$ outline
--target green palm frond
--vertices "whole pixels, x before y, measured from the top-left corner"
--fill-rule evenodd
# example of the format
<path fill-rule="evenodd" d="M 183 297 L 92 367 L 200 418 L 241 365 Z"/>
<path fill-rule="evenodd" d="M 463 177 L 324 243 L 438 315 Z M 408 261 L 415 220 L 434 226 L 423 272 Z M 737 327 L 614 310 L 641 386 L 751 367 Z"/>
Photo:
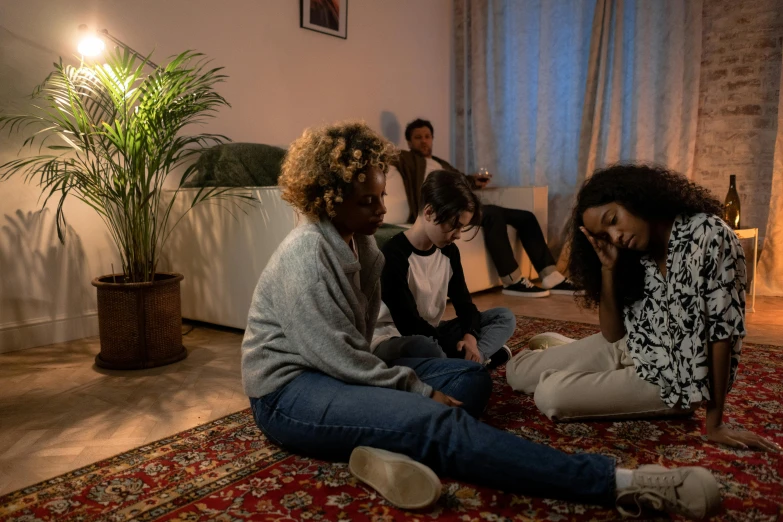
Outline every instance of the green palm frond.
<path fill-rule="evenodd" d="M 59 198 L 56 215 L 58 237 L 64 242 L 66 225 L 63 205 L 68 197 L 73 197 L 92 207 L 106 224 L 120 253 L 127 282 L 152 281 L 162 249 L 174 225 L 169 228 L 169 218 L 176 195 L 193 172 L 192 160 L 206 148 L 229 140 L 225 136 L 205 133 L 192 135 L 184 134 L 186 127 L 204 122 L 228 103 L 214 88 L 226 79 L 221 67 L 213 67 L 203 54 L 187 51 L 172 58 L 169 62 L 146 75 L 147 62 L 126 48 L 118 48 L 107 56 L 106 64 L 82 64 L 76 67 L 57 62 L 48 77 L 33 92 L 32 110 L 28 114 L 0 117 L 0 130 L 27 135 L 22 146 L 37 151 L 37 155 L 13 160 L 0 166 L 0 182 L 18 174 L 28 183 L 38 182 L 44 207 L 53 198 Z M 253 201 L 248 195 L 219 188 L 209 188 L 198 192 L 190 207 L 209 200 Z M 173 199 L 161 202 L 163 185 L 170 172 L 190 162 Z"/>

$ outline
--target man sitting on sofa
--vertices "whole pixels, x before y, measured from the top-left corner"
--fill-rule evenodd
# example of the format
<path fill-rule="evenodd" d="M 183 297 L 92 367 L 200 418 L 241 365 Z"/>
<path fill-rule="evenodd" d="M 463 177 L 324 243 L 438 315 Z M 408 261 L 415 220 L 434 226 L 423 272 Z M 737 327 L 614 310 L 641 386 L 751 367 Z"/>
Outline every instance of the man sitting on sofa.
<path fill-rule="evenodd" d="M 484 205 L 481 226 L 484 232 L 485 244 L 504 286 L 503 294 L 524 297 L 546 297 L 551 293 L 572 295 L 575 289 L 555 267 L 555 261 L 547 246 L 540 226 L 534 214 L 528 211 L 506 208 L 493 205 Z M 416 119 L 406 126 L 405 135 L 410 151 L 401 151 L 397 166 L 404 185 L 409 207 L 408 222 L 412 223 L 419 213 L 421 185 L 430 172 L 437 170 L 459 171 L 445 161 L 432 155 L 432 147 L 434 131 L 432 124 L 428 120 Z M 506 231 L 507 224 L 515 228 L 523 246 L 541 279 L 541 289 L 522 276 Z M 474 189 L 483 189 L 489 182 L 490 177 L 481 177 L 475 175 L 466 175 Z"/>

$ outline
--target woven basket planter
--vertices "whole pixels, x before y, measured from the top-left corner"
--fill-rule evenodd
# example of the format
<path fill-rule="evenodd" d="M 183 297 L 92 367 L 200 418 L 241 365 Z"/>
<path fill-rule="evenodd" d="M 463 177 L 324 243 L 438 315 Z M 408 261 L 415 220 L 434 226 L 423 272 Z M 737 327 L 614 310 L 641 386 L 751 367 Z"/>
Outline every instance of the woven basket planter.
<path fill-rule="evenodd" d="M 91 282 L 97 289 L 99 332 L 101 349 L 95 360 L 97 366 L 108 369 L 125 370 L 150 368 L 168 364 L 184 359 L 188 354 L 182 344 L 180 285 L 184 275 L 172 273 L 156 273 L 154 283 L 119 283 L 120 275 L 109 275 L 96 278 Z"/>

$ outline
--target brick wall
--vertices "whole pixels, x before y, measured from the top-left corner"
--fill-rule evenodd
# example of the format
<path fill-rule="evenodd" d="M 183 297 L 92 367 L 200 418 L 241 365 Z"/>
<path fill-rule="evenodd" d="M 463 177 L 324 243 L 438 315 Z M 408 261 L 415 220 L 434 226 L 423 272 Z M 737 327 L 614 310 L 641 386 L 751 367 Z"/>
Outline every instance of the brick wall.
<path fill-rule="evenodd" d="M 704 0 L 703 11 L 702 64 L 700 83 L 699 117 L 694 167 L 694 180 L 708 187 L 722 202 L 728 190 L 730 174 L 736 174 L 742 209 L 742 227 L 758 227 L 763 238 L 767 222 L 780 90 L 783 38 L 783 0 Z"/>

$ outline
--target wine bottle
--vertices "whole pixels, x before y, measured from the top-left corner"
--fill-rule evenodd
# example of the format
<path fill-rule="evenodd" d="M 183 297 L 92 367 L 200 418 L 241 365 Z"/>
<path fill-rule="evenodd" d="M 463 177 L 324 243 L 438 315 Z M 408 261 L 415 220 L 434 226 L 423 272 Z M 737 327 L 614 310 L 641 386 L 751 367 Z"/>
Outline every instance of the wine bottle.
<path fill-rule="evenodd" d="M 730 186 L 724 202 L 724 221 L 734 229 L 740 229 L 740 199 L 736 187 L 736 175 L 732 174 L 730 177 Z"/>

